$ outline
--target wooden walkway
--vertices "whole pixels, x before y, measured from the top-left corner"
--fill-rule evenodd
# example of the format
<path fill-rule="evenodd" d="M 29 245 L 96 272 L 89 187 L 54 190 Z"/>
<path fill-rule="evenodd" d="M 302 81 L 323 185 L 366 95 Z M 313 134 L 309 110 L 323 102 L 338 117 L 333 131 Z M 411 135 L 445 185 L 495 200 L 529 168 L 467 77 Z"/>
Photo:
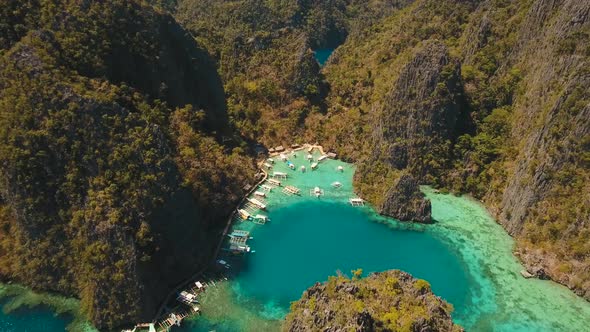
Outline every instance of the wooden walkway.
<path fill-rule="evenodd" d="M 166 297 L 161 303 L 153 321 L 154 322 L 158 321 L 162 317 L 167 305 L 178 292 L 194 281 L 205 272 L 208 266 L 205 266 L 187 278 L 170 291 Z M 211 263 L 214 264 L 216 259 L 218 256 L 226 236 L 232 224 L 235 214 L 233 212 L 228 218 L 224 229 L 221 235 L 216 248 L 212 256 Z M 237 207 L 241 206 L 249 195 L 250 195 L 255 191 L 258 186 L 266 181 L 268 177 L 268 173 L 259 165 L 259 167 L 263 175 L 262 179 L 245 194 L 237 205 Z"/>

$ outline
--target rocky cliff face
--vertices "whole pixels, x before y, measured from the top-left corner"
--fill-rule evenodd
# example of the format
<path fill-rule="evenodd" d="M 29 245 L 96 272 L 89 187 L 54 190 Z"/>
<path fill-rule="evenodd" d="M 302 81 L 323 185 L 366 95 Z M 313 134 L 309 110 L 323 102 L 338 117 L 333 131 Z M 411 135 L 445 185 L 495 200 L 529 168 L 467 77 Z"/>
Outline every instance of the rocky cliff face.
<path fill-rule="evenodd" d="M 483 200 L 518 243 L 518 252 L 527 266 L 565 284 L 587 298 L 590 287 L 589 259 L 590 247 L 585 239 L 589 235 L 588 160 L 590 144 L 588 114 L 588 76 L 590 27 L 588 2 L 562 0 L 518 1 L 423 1 L 417 1 L 374 26 L 363 38 L 348 39 L 324 71 L 332 90 L 328 100 L 329 111 L 322 126 L 331 130 L 323 138 L 341 155 L 348 155 L 361 162 L 355 184 L 363 196 L 375 203 L 382 205 L 383 187 L 390 188 L 401 173 L 395 168 L 407 169 L 421 183 L 429 183 L 458 192 L 468 192 Z M 364 151 L 360 154 L 349 150 L 350 140 Z"/>
<path fill-rule="evenodd" d="M 333 277 L 323 284 L 318 283 L 305 291 L 301 299 L 293 304 L 283 326 L 283 331 L 339 331 L 347 329 L 358 331 L 462 331 L 460 327 L 452 323 L 450 315 L 451 307 L 445 302 L 431 293 L 429 284 L 422 280 L 415 279 L 410 275 L 400 271 L 393 270 L 385 272 L 373 274 L 364 279 L 355 278 L 351 280 L 344 277 Z"/>
<path fill-rule="evenodd" d="M 427 41 L 418 47 L 411 60 L 405 65 L 390 92 L 385 98 L 378 121 L 382 131 L 381 136 L 387 155 L 382 157 L 396 169 L 407 169 L 421 178 L 429 174 L 437 174 L 437 170 L 430 165 L 430 160 L 423 157 L 430 154 L 436 163 L 443 164 L 450 156 L 450 145 L 461 132 L 461 124 L 464 120 L 464 106 L 458 61 L 451 59 L 447 48 L 443 43 L 436 41 Z"/>
<path fill-rule="evenodd" d="M 14 18 L 11 11 L 0 11 L 2 22 L 19 21 L 18 34 L 11 34 L 1 42 L 9 47 L 0 51 L 0 199 L 2 212 L 0 238 L 0 275 L 38 289 L 55 291 L 80 298 L 83 310 L 98 328 L 112 328 L 120 324 L 150 319 L 169 289 L 209 261 L 227 210 L 239 195 L 252 165 L 237 153 L 232 155 L 216 141 L 213 132 L 224 133 L 228 127 L 220 80 L 211 62 L 188 35 L 171 18 L 137 2 L 111 0 L 91 3 L 85 1 L 29 3 L 36 9 Z"/>
<path fill-rule="evenodd" d="M 501 222 L 511 234 L 525 241 L 520 251 L 525 262 L 531 269 L 537 270 L 541 268 L 552 278 L 566 284 L 590 300 L 590 274 L 587 269 L 589 249 L 586 236 L 590 233 L 590 187 L 588 183 L 590 176 L 588 157 L 590 150 L 590 73 L 588 69 L 590 65 L 590 3 L 575 1 L 535 1 L 528 10 L 518 34 L 518 42 L 510 57 L 509 64 L 523 69 L 523 93 L 516 96 L 513 105 L 513 126 L 510 135 L 510 143 L 519 147 L 513 162 L 504 163 L 508 171 L 505 184 L 499 195 L 487 194 L 487 200 L 495 208 Z"/>
<path fill-rule="evenodd" d="M 396 79 L 385 96 L 374 106 L 374 110 L 368 116 L 372 124 L 371 130 L 368 134 L 372 139 L 372 145 L 367 147 L 369 156 L 362 161 L 356 183 L 359 187 L 361 194 L 383 208 L 383 213 L 402 220 L 409 220 L 415 217 L 417 221 L 430 222 L 429 208 L 417 193 L 411 198 L 401 193 L 407 189 L 412 190 L 408 176 L 403 178 L 401 182 L 397 181 L 400 176 L 399 171 L 404 170 L 423 183 L 435 183 L 448 166 L 452 157 L 452 147 L 457 137 L 467 130 L 469 116 L 466 111 L 459 69 L 459 61 L 450 57 L 448 48 L 441 42 L 434 40 L 421 43 L 411 50 L 411 59 L 404 63 Z M 408 205 L 407 209 L 401 208 L 405 201 Z M 380 171 L 381 175 L 369 175 Z M 395 194 L 401 195 L 396 199 Z"/>
<path fill-rule="evenodd" d="M 408 174 L 403 174 L 387 192 L 383 204 L 380 209 L 380 213 L 385 215 L 390 216 L 402 221 L 414 221 L 424 223 L 428 223 L 432 222 L 431 213 L 431 206 L 430 202 L 420 190 L 418 183 L 415 178 Z"/>

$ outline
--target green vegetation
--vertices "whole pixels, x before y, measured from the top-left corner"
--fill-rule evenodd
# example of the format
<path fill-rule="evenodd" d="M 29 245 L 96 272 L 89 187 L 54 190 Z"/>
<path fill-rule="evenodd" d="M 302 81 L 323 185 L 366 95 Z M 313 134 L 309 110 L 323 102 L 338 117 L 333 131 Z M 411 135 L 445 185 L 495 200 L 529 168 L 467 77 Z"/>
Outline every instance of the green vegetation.
<path fill-rule="evenodd" d="M 229 208 L 241 196 L 244 184 L 251 182 L 255 166 L 248 155 L 250 142 L 271 146 L 317 141 L 346 160 L 359 163 L 354 185 L 361 196 L 379 207 L 403 173 L 445 191 L 469 193 L 484 201 L 518 242 L 517 250 L 529 268 L 540 269 L 590 299 L 589 199 L 590 185 L 590 78 L 590 28 L 587 18 L 578 15 L 590 10 L 585 2 L 567 0 L 550 7 L 542 1 L 365 0 L 295 1 L 263 0 L 112 0 L 104 1 L 6 0 L 0 10 L 0 275 L 33 287 L 79 297 L 86 315 L 99 327 L 111 327 L 130 321 L 149 318 L 170 287 L 207 261 Z M 321 69 L 314 59 L 312 49 L 339 46 L 326 67 Z M 384 322 L 400 321 L 399 308 L 383 317 Z M 367 305 L 355 298 L 350 307 L 362 311 Z M 429 289 L 418 282 L 415 291 Z"/>
<path fill-rule="evenodd" d="M 283 325 L 283 331 L 322 331 L 328 328 L 356 331 L 461 331 L 461 327 L 452 323 L 450 314 L 453 310 L 451 305 L 431 293 L 430 286 L 426 281 L 412 278 L 409 274 L 395 270 L 372 274 L 365 278 L 359 278 L 361 270 L 353 271 L 353 279 L 342 276 L 330 277 L 326 283 L 314 285 L 305 292 L 300 300 L 292 303 L 290 312 Z"/>
<path fill-rule="evenodd" d="M 81 2 L 31 1 L 21 6 L 9 1 L 13 9 L 29 8 L 24 11 L 2 9 L 1 25 L 20 24 L 2 36 L 0 107 L 0 274 L 37 289 L 56 291 L 80 298 L 82 310 L 96 326 L 112 328 L 123 323 L 149 319 L 170 287 L 208 262 L 229 209 L 243 192 L 242 187 L 253 179 L 253 163 L 239 146 L 239 138 L 231 135 L 221 83 L 207 57 L 171 18 L 137 2 L 113 0 L 85 5 Z M 234 145 L 221 145 L 221 136 Z M 178 74 L 187 75 L 182 81 Z"/>
<path fill-rule="evenodd" d="M 588 93 L 580 87 L 588 84 L 587 68 L 590 61 L 586 46 L 590 29 L 587 20 L 575 27 L 565 24 L 588 6 L 570 0 L 550 10 L 536 1 L 494 1 L 478 6 L 474 2 L 420 0 L 413 3 L 349 37 L 323 71 L 330 88 L 326 101 L 327 112 L 310 114 L 306 122 L 315 139 L 344 157 L 359 162 L 355 185 L 360 194 L 377 206 L 381 206 L 386 193 L 404 171 L 408 171 L 422 183 L 458 193 L 470 193 L 487 204 L 518 242 L 520 255 L 531 270 L 542 268 L 553 278 L 567 285 L 590 299 L 590 276 L 588 272 L 590 248 L 587 244 L 588 197 L 590 174 L 586 159 L 588 152 Z M 443 44 L 447 55 L 439 58 L 440 49 L 432 44 Z M 442 68 L 433 59 L 446 59 Z"/>
<path fill-rule="evenodd" d="M 216 59 L 228 99 L 228 112 L 232 122 L 244 137 L 270 146 L 316 140 L 318 135 L 306 130 L 309 119 L 325 112 L 324 98 L 329 90 L 311 50 L 317 48 L 334 47 L 343 42 L 347 35 L 352 34 L 391 12 L 404 2 L 398 1 L 331 0 L 327 1 L 308 0 L 302 1 L 265 1 L 257 0 L 223 1 L 180 0 L 174 15 Z"/>

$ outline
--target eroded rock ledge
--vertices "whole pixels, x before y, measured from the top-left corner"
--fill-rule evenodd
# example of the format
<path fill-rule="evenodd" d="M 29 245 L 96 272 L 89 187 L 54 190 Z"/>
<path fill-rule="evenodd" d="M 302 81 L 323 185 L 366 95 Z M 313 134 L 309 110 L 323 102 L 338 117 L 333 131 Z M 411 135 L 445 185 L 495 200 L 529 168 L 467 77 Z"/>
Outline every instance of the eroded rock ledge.
<path fill-rule="evenodd" d="M 402 174 L 394 185 L 390 188 L 380 209 L 381 214 L 395 218 L 402 221 L 412 221 L 424 223 L 432 223 L 431 210 L 431 203 L 420 190 L 418 183 L 414 177 L 408 174 Z"/>

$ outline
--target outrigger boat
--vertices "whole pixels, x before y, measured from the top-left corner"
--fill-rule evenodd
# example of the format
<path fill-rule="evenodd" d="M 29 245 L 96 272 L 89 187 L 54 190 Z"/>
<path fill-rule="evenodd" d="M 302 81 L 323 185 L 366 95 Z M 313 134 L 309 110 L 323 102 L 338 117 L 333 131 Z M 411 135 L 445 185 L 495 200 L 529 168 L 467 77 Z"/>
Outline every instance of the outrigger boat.
<path fill-rule="evenodd" d="M 243 209 L 239 209 L 238 212 L 240 216 L 243 220 L 247 220 L 252 217 L 251 216 L 250 213 Z"/>

